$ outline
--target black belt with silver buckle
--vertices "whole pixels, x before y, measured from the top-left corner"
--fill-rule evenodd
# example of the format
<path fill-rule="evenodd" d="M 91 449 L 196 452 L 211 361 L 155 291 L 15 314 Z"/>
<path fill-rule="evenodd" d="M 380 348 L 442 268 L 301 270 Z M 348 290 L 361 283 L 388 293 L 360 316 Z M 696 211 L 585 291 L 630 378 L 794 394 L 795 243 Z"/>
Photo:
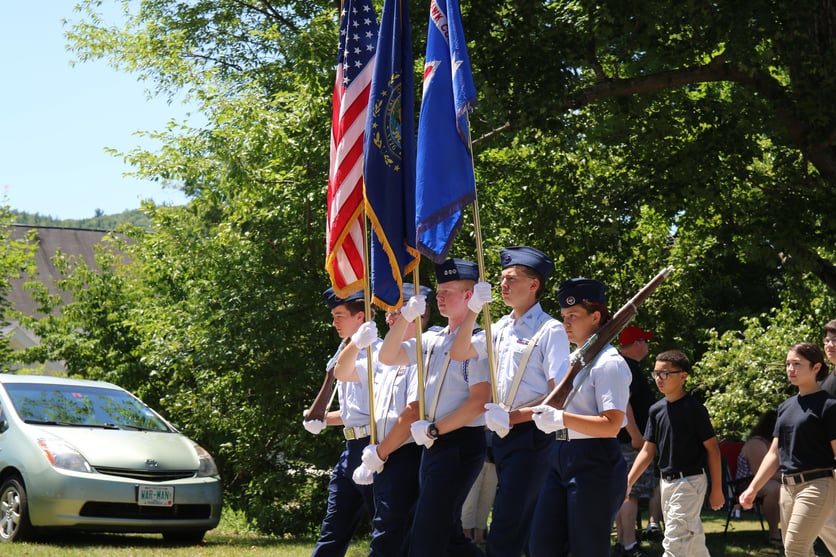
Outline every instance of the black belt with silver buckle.
<path fill-rule="evenodd" d="M 561 441 L 569 441 L 570 439 L 568 428 L 563 428 L 555 431 L 555 436 L 556 440 Z"/>
<path fill-rule="evenodd" d="M 693 471 L 667 472 L 661 472 L 661 478 L 667 481 L 672 481 L 690 476 L 700 475 L 704 472 L 700 469 Z"/>
<path fill-rule="evenodd" d="M 808 482 L 817 479 L 828 477 L 834 475 L 834 469 L 821 469 L 819 470 L 815 470 L 793 474 L 782 474 L 781 479 L 781 484 L 793 486 L 802 483 Z"/>

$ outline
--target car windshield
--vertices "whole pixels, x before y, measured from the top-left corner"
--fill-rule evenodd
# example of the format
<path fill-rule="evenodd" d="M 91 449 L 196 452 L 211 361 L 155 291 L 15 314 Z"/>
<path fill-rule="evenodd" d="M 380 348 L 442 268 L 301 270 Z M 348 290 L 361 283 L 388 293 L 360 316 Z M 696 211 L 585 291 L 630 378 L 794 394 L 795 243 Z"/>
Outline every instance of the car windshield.
<path fill-rule="evenodd" d="M 112 429 L 133 429 L 153 431 L 171 431 L 170 427 L 146 405 L 125 391 L 103 387 L 38 384 L 29 384 L 7 383 L 5 387 L 19 416 L 28 423 L 36 424 L 85 427 L 98 427 Z"/>

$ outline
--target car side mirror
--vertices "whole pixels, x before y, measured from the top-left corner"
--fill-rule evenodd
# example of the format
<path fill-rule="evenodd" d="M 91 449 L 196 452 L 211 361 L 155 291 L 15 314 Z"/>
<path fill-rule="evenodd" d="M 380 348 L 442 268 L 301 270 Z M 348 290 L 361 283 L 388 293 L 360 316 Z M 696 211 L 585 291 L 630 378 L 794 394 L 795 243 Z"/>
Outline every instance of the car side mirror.
<path fill-rule="evenodd" d="M 0 419 L 0 433 L 2 433 L 8 430 L 9 426 L 8 421 L 5 419 Z"/>

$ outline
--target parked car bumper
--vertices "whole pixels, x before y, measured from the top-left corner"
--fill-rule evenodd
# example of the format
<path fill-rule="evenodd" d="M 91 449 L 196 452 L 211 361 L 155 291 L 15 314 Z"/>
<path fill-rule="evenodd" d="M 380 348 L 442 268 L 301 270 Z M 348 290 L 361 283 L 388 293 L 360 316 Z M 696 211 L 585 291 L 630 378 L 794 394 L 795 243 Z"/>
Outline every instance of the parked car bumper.
<path fill-rule="evenodd" d="M 222 491 L 220 481 L 216 478 L 192 478 L 170 482 L 141 482 L 128 478 L 122 478 L 101 474 L 65 473 L 55 470 L 51 473 L 40 475 L 37 482 L 32 485 L 25 481 L 29 500 L 30 518 L 33 527 L 72 527 L 94 530 L 146 532 L 176 529 L 212 529 L 219 523 L 222 506 Z M 137 494 L 139 485 L 168 486 L 174 488 L 174 504 L 170 506 L 142 506 L 137 503 Z"/>

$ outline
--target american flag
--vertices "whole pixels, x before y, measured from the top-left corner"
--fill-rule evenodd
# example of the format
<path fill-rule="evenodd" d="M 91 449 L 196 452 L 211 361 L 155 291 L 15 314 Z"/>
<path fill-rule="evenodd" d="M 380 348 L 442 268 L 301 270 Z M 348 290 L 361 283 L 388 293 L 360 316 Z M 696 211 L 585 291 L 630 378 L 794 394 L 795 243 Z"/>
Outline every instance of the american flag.
<path fill-rule="evenodd" d="M 364 130 L 378 34 L 378 26 L 376 14 L 370 0 L 344 0 L 341 12 L 339 48 L 333 97 L 332 130 L 330 150 L 330 167 L 327 196 L 326 251 L 326 268 L 330 275 L 334 291 L 340 296 L 345 296 L 362 288 L 364 275 L 363 180 L 363 158 Z"/>

